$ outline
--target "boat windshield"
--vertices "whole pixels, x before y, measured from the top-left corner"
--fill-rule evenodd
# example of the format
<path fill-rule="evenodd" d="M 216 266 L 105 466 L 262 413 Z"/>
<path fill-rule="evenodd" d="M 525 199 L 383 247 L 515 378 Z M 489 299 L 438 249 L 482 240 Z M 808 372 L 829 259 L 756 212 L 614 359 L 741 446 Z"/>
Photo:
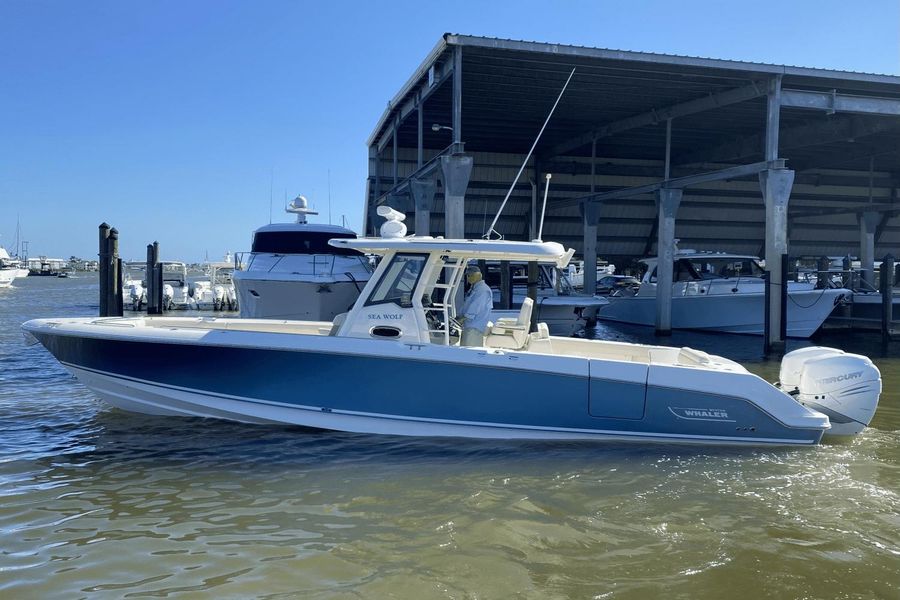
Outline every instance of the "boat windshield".
<path fill-rule="evenodd" d="M 727 278 L 744 278 L 751 277 L 760 278 L 764 276 L 764 271 L 757 261 L 747 257 L 698 256 L 687 258 L 680 258 L 673 264 L 673 282 L 684 281 L 707 280 Z M 648 281 L 655 282 L 658 278 L 655 266 Z"/>
<path fill-rule="evenodd" d="M 711 279 L 745 277 L 763 277 L 764 271 L 755 260 L 745 257 L 697 257 L 689 259 L 682 259 L 690 262 L 693 269 L 699 274 L 702 279 Z"/>
<path fill-rule="evenodd" d="M 381 277 L 366 303 L 366 306 L 387 303 L 395 303 L 402 307 L 407 307 L 411 306 L 412 293 L 417 284 L 428 256 L 424 254 L 409 254 L 399 253 L 394 256 Z"/>
<path fill-rule="evenodd" d="M 325 254 L 355 256 L 362 254 L 354 249 L 330 246 L 327 240 L 339 238 L 354 238 L 352 234 L 329 232 L 291 231 L 263 231 L 254 233 L 251 251 L 255 253 L 286 254 Z"/>

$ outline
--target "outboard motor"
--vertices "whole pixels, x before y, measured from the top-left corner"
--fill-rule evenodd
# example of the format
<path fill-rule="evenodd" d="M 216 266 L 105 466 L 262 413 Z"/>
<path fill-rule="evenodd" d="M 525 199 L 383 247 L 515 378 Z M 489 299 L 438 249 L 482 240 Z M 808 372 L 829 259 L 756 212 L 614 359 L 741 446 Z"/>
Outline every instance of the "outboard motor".
<path fill-rule="evenodd" d="M 864 356 L 846 353 L 840 350 L 822 347 L 809 347 L 788 353 L 782 360 L 779 379 L 782 390 L 794 396 L 800 403 L 829 417 L 831 428 L 826 435 L 855 435 L 862 431 L 873 418 L 882 388 L 880 372 L 870 359 Z"/>

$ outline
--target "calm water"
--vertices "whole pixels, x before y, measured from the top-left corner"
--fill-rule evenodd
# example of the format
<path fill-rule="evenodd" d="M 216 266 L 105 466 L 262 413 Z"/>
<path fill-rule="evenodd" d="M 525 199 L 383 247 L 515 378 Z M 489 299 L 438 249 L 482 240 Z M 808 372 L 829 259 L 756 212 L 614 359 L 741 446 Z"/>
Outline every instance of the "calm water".
<path fill-rule="evenodd" d="M 96 315 L 97 286 L 93 277 L 66 279 L 28 278 L 0 294 L 0 598 L 142 598 L 146 597 L 487 599 L 496 598 L 900 598 L 900 342 L 884 348 L 876 335 L 829 334 L 817 342 L 871 355 L 882 370 L 886 389 L 872 428 L 851 442 L 794 450 L 723 450 L 686 447 L 426 440 L 315 432 L 297 428 L 241 425 L 194 419 L 156 418 L 110 410 L 67 374 L 40 346 L 24 346 L 18 325 L 32 317 Z M 670 341 L 726 355 L 769 379 L 777 378 L 777 364 L 760 358 L 761 341 L 754 338 L 676 334 Z M 631 341 L 653 341 L 645 329 L 599 329 L 596 335 Z"/>

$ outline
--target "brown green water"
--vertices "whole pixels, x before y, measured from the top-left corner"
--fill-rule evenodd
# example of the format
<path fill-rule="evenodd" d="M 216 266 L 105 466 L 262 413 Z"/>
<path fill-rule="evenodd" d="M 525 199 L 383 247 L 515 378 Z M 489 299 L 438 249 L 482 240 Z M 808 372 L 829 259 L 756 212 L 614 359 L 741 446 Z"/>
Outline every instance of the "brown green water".
<path fill-rule="evenodd" d="M 67 279 L 28 278 L 0 292 L 0 598 L 16 598 L 472 598 L 900 598 L 900 342 L 883 347 L 875 334 L 828 333 L 814 342 L 871 355 L 882 371 L 885 390 L 873 426 L 852 441 L 805 449 L 765 450 L 690 447 L 427 440 L 316 432 L 296 428 L 252 426 L 193 419 L 152 418 L 109 409 L 73 379 L 40 346 L 24 346 L 18 324 L 32 317 L 97 314 L 95 278 Z M 757 338 L 678 333 L 668 343 L 688 345 L 734 358 L 771 381 L 777 378 L 778 360 L 764 361 Z M 600 329 L 596 336 L 654 343 L 645 329 Z"/>

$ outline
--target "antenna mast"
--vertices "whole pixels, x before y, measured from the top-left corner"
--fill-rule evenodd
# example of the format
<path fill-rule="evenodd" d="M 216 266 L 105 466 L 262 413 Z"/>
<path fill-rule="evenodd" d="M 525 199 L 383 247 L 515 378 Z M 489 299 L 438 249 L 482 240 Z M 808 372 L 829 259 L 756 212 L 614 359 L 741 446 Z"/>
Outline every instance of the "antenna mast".
<path fill-rule="evenodd" d="M 270 193 L 269 216 L 269 224 L 272 224 L 272 214 L 273 198 L 274 176 L 274 168 L 272 168 L 270 172 Z"/>
<path fill-rule="evenodd" d="M 537 240 L 542 241 L 542 233 L 545 215 L 548 194 L 550 182 L 552 176 L 550 172 L 545 175 L 546 182 L 543 203 L 539 225 Z"/>
<path fill-rule="evenodd" d="M 573 76 L 576 69 L 573 67 L 560 93 L 552 107 L 518 172 L 496 214 L 489 229 L 485 233 L 483 237 L 489 240 L 492 234 L 496 234 L 501 237 L 494 228 L 509 198 L 528 162 L 546 127 L 569 84 Z"/>

